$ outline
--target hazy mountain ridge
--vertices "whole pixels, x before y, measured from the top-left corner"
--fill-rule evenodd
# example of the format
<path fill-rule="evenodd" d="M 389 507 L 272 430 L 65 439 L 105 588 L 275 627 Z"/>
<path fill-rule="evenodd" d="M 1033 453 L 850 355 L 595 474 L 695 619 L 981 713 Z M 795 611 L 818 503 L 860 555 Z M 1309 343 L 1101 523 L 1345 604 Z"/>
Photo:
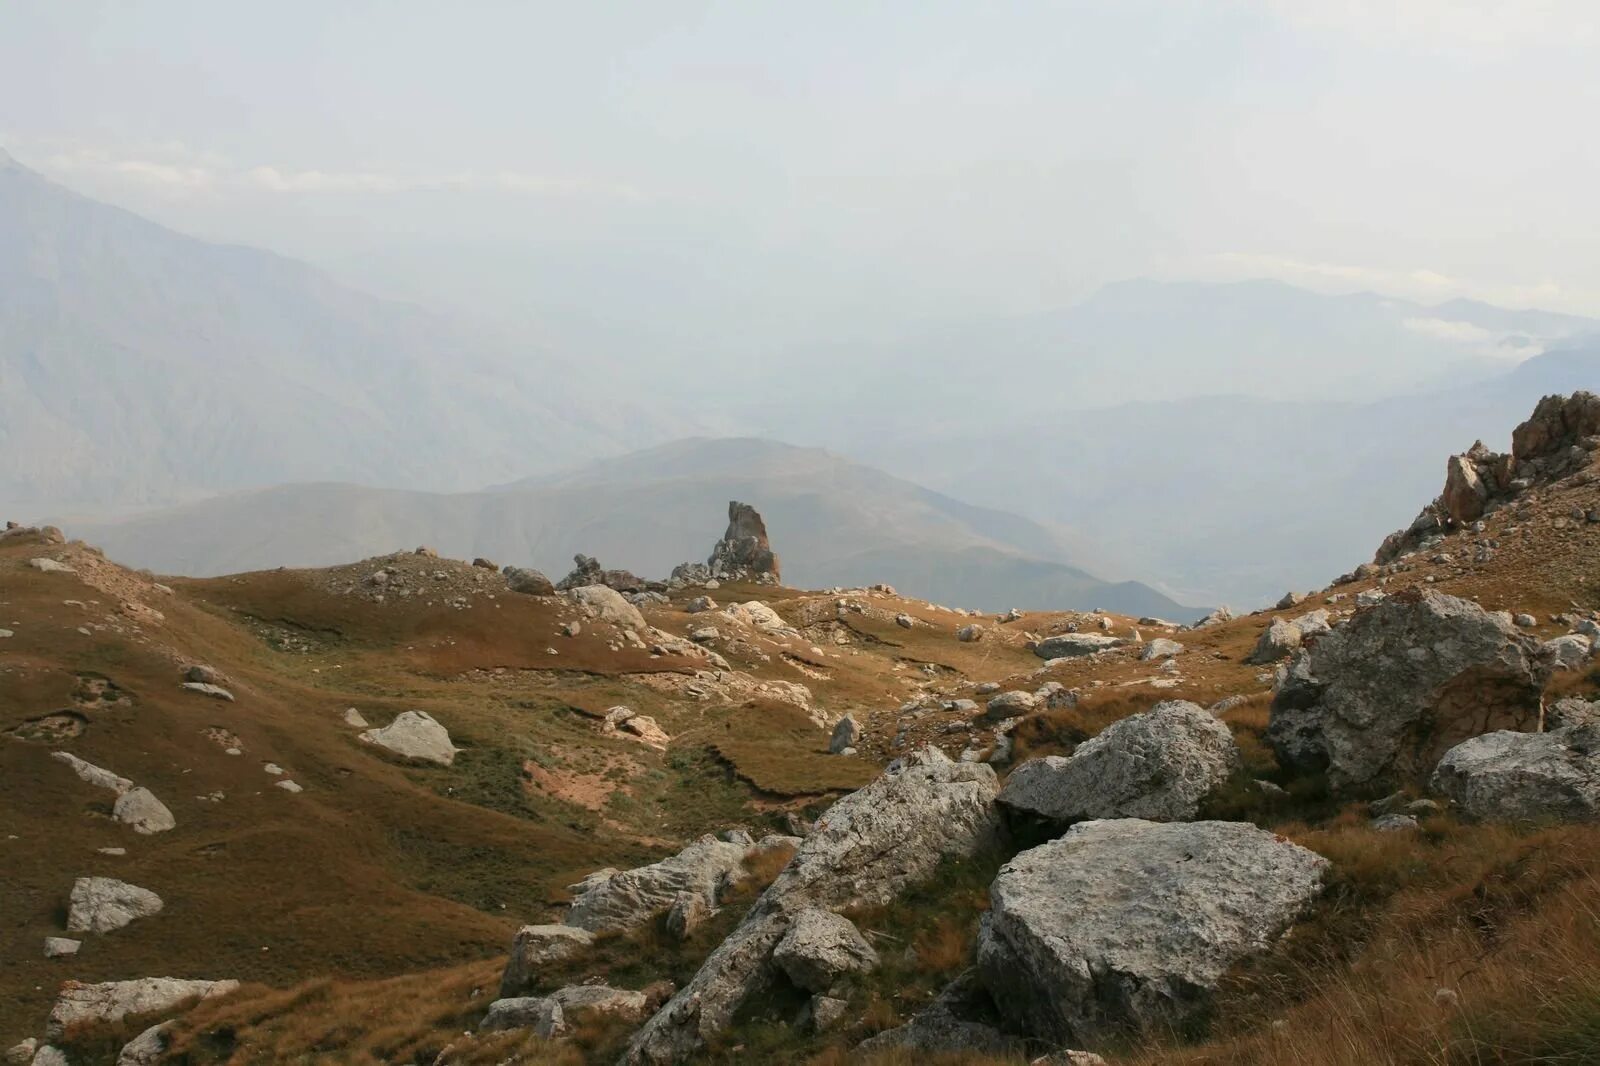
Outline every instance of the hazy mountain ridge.
<path fill-rule="evenodd" d="M 484 492 L 447 495 L 331 483 L 295 485 L 233 495 L 108 523 L 73 523 L 71 532 L 104 547 L 113 558 L 162 572 L 207 575 L 275 567 L 328 565 L 425 543 L 456 557 L 486 556 L 502 563 L 536 566 L 560 577 L 578 551 L 647 576 L 664 577 L 677 562 L 702 560 L 719 534 L 727 499 L 751 500 L 762 511 L 787 581 L 798 588 L 899 581 L 910 594 L 995 610 L 1046 602 L 1192 617 L 1196 612 L 1137 582 L 1107 582 L 1074 565 L 1074 538 L 1019 516 L 972 506 L 817 449 L 801 449 L 768 441 L 700 439 L 677 442 L 562 476 Z"/>
<path fill-rule="evenodd" d="M 309 266 L 257 249 L 209 244 L 65 190 L 0 155 L 0 382 L 0 492 L 14 500 L 61 504 L 149 503 L 286 481 L 339 478 L 440 488 L 467 488 L 492 478 L 562 465 L 680 432 L 689 426 L 646 408 L 590 370 L 513 347 L 411 305 L 381 300 L 336 284 Z"/>

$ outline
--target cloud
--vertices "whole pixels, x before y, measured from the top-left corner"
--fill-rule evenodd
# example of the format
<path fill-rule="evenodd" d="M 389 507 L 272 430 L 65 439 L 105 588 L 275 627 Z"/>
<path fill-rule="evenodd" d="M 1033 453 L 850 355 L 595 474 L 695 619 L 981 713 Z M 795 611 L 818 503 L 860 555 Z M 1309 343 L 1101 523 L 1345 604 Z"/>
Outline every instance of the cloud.
<path fill-rule="evenodd" d="M 1495 340 L 1495 334 L 1491 331 L 1472 323 L 1438 318 L 1424 318 L 1415 317 L 1402 320 L 1402 327 L 1411 332 L 1438 339 L 1469 344 L 1481 344 Z"/>
<path fill-rule="evenodd" d="M 1600 41 L 1600 7 L 1591 0 L 1244 0 L 1247 4 L 1265 9 L 1292 26 L 1315 32 L 1334 32 L 1373 44 L 1433 46 L 1465 51 L 1493 53 L 1531 47 L 1576 48 Z"/>
<path fill-rule="evenodd" d="M 100 148 L 75 146 L 51 150 L 37 158 L 37 166 L 46 173 L 62 177 L 92 176 L 156 187 L 172 195 L 195 194 L 220 195 L 249 192 L 292 195 L 345 194 L 391 195 L 427 191 L 484 192 L 549 197 L 585 197 L 637 200 L 643 195 L 631 185 L 599 179 L 498 170 L 434 174 L 289 168 L 272 165 L 237 166 L 214 152 L 196 150 L 177 142 L 166 142 L 133 152 L 118 152 Z"/>
<path fill-rule="evenodd" d="M 1455 277 L 1428 268 L 1402 269 L 1303 260 L 1274 254 L 1228 251 L 1206 256 L 1200 267 L 1204 274 L 1234 278 L 1274 278 L 1315 289 L 1330 291 L 1377 291 L 1430 304 L 1454 298 L 1475 299 L 1505 307 L 1535 307 L 1591 314 L 1600 306 L 1600 294 L 1575 291 L 1548 280 L 1535 282 L 1493 281 Z"/>

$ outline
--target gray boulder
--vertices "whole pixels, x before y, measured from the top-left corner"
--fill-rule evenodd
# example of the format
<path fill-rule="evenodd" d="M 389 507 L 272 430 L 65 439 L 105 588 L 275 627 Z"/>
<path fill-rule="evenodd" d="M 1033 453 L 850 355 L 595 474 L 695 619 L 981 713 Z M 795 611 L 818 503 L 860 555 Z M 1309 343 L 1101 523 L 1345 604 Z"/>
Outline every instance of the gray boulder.
<path fill-rule="evenodd" d="M 386 749 L 404 757 L 450 766 L 459 750 L 453 744 L 445 727 L 423 711 L 406 711 L 396 716 L 388 726 L 359 733 L 359 739 Z"/>
<path fill-rule="evenodd" d="M 116 1062 L 116 1066 L 158 1066 L 166 1052 L 168 1043 L 166 1035 L 167 1023 L 159 1023 L 146 1029 L 122 1047 Z"/>
<path fill-rule="evenodd" d="M 542 1039 L 552 1039 L 565 1033 L 566 1025 L 562 1006 L 552 997 L 518 997 L 500 999 L 493 1002 L 478 1028 L 480 1032 L 492 1032 L 529 1029 Z"/>
<path fill-rule="evenodd" d="M 772 960 L 798 988 L 815 993 L 826 993 L 845 975 L 875 969 L 879 962 L 877 954 L 849 919 L 827 910 L 812 908 L 797 913 L 773 952 Z"/>
<path fill-rule="evenodd" d="M 969 624 L 959 628 L 956 632 L 957 641 L 967 643 L 976 642 L 982 639 L 984 632 L 983 627 L 973 624 Z"/>
<path fill-rule="evenodd" d="M 1155 638 L 1147 643 L 1141 651 L 1140 658 L 1143 662 L 1174 657 L 1183 653 L 1185 649 L 1184 645 L 1168 638 Z"/>
<path fill-rule="evenodd" d="M 1547 708 L 1545 715 L 1545 728 L 1550 731 L 1573 726 L 1600 723 L 1600 700 L 1592 701 L 1569 697 L 1561 699 Z"/>
<path fill-rule="evenodd" d="M 1008 691 L 995 696 L 986 703 L 983 720 L 992 722 L 1024 716 L 1037 710 L 1040 702 L 1036 694 L 1023 691 Z"/>
<path fill-rule="evenodd" d="M 862 789 L 838 801 L 822 817 L 789 864 L 697 973 L 635 1036 L 623 1060 L 635 1064 L 679 1063 L 695 1055 L 708 1039 L 727 1028 L 740 1004 L 775 980 L 773 953 L 799 912 L 813 908 L 837 911 L 853 906 L 883 906 L 898 897 L 905 888 L 928 877 L 947 859 L 968 857 L 997 844 L 1001 830 L 992 802 L 998 786 L 992 768 L 982 764 L 954 762 L 931 746 L 913 754 Z"/>
<path fill-rule="evenodd" d="M 594 941 L 594 934 L 587 930 L 565 925 L 531 925 L 522 927 L 514 936 L 507 965 L 501 977 L 500 994 L 503 998 L 517 997 L 533 989 L 544 967 L 563 961 L 589 949 Z"/>
<path fill-rule="evenodd" d="M 1488 613 L 1474 603 L 1439 593 L 1406 591 L 1390 597 L 1322 637 L 1297 658 L 1275 694 L 1266 738 L 1284 765 L 1304 773 L 1326 769 L 1330 785 L 1338 791 L 1373 790 L 1404 784 L 1426 776 L 1444 752 L 1466 738 L 1499 728 L 1531 730 L 1539 727 L 1542 688 L 1549 672 L 1534 641 L 1516 629 L 1508 617 Z"/>
<path fill-rule="evenodd" d="M 585 1014 L 596 1014 L 619 1018 L 633 1022 L 641 1022 L 649 1011 L 649 996 L 644 992 L 613 988 L 602 984 L 584 984 L 564 987 L 551 994 L 549 998 L 559 1005 L 565 1017 L 575 1018 Z"/>
<path fill-rule="evenodd" d="M 47 1021 L 46 1032 L 49 1039 L 58 1040 L 73 1026 L 89 1023 L 114 1023 L 129 1015 L 152 1015 L 171 1012 L 188 1000 L 213 998 L 231 993 L 239 987 L 238 981 L 189 980 L 166 977 L 155 977 L 91 984 L 69 981 L 63 984 Z"/>
<path fill-rule="evenodd" d="M 566 598 L 581 609 L 587 617 L 624 629 L 643 630 L 647 624 L 641 612 L 615 589 L 603 584 L 592 584 L 569 589 L 565 593 Z"/>
<path fill-rule="evenodd" d="M 853 749 L 857 744 L 861 735 L 861 726 L 852 715 L 846 714 L 836 725 L 830 738 L 829 749 L 830 754 L 838 754 L 847 749 Z"/>
<path fill-rule="evenodd" d="M 508 566 L 503 571 L 510 591 L 528 595 L 541 596 L 552 596 L 557 593 L 554 584 L 547 576 L 537 569 Z"/>
<path fill-rule="evenodd" d="M 1541 652 L 1558 670 L 1579 670 L 1587 664 L 1593 651 L 1592 644 L 1586 636 L 1570 634 L 1546 641 L 1541 646 Z"/>
<path fill-rule="evenodd" d="M 215 684 L 200 682 L 184 682 L 179 685 L 181 689 L 211 698 L 227 702 L 234 702 L 235 698 L 231 691 Z"/>
<path fill-rule="evenodd" d="M 1330 631 L 1329 613 L 1325 610 L 1317 610 L 1291 620 L 1279 618 L 1274 619 L 1262 635 L 1247 662 L 1258 664 L 1265 664 L 1278 661 L 1302 646 L 1307 639 Z"/>
<path fill-rule="evenodd" d="M 1002 868 L 991 888 L 991 909 L 983 918 L 978 947 L 979 975 L 1002 1015 L 1016 1028 L 1056 1044 L 1093 1049 L 1131 1035 L 1169 1031 L 1202 1014 L 1221 977 L 1240 959 L 1265 950 L 1299 916 L 1320 890 L 1327 860 L 1250 824 L 1219 822 L 1177 824 L 1125 819 L 1086 822 L 1072 827 L 1062 838 L 1022 853 Z"/>
<path fill-rule="evenodd" d="M 139 786 L 122 793 L 114 803 L 112 814 L 116 820 L 130 826 L 138 833 L 148 835 L 168 831 L 177 825 L 171 812 L 149 789 Z"/>
<path fill-rule="evenodd" d="M 155 915 L 163 909 L 163 900 L 152 891 L 111 878 L 99 877 L 84 877 L 76 880 L 70 893 L 67 926 L 68 932 L 104 934 L 121 928 L 138 919 Z"/>
<path fill-rule="evenodd" d="M 1144 818 L 1161 821 L 1180 821 L 1194 818 L 1201 802 L 1240 766 L 1240 755 L 1229 729 L 1204 709 L 1184 701 L 1167 701 L 1143 713 L 1115 722 L 1095 737 L 1079 745 L 1070 757 L 1052 756 L 1023 763 L 1009 777 L 997 800 L 1009 809 L 1061 823 L 1098 818 Z"/>
<path fill-rule="evenodd" d="M 81 940 L 51 936 L 44 939 L 44 954 L 46 958 L 54 958 L 71 956 L 77 954 L 82 944 Z"/>
<path fill-rule="evenodd" d="M 1468 739 L 1445 753 L 1432 776 L 1430 786 L 1470 817 L 1487 820 L 1530 822 L 1550 820 L 1588 822 L 1600 820 L 1600 724 L 1563 727 L 1543 734 L 1499 731 Z"/>
<path fill-rule="evenodd" d="M 1121 646 L 1124 642 L 1118 638 L 1099 633 L 1070 633 L 1050 637 L 1038 642 L 1034 649 L 1036 655 L 1043 659 L 1084 657 Z"/>
<path fill-rule="evenodd" d="M 629 871 L 602 871 L 571 887 L 576 893 L 564 923 L 593 932 L 621 931 L 640 927 L 673 907 L 682 893 L 693 893 L 704 901 L 708 910 L 715 910 L 721 891 L 746 877 L 745 860 L 754 853 L 777 847 L 793 847 L 799 842 L 790 837 L 768 837 L 755 846 L 723 841 L 707 834 L 671 857 Z"/>

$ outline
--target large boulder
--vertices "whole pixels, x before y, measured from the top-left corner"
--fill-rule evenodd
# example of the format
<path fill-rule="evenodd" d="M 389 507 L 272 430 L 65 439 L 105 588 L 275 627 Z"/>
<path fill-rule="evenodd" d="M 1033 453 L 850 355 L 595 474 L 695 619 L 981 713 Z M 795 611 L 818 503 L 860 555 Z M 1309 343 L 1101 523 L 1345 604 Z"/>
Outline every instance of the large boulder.
<path fill-rule="evenodd" d="M 554 583 L 538 569 L 507 566 L 503 572 L 510 591 L 534 596 L 552 596 L 557 592 Z"/>
<path fill-rule="evenodd" d="M 1070 757 L 1053 756 L 1028 761 L 1012 772 L 997 800 L 1009 809 L 1063 824 L 1098 818 L 1142 818 L 1160 821 L 1177 821 L 1195 818 L 1201 802 L 1240 766 L 1240 754 L 1228 728 L 1207 711 L 1186 701 L 1167 701 L 1146 712 L 1113 723 L 1095 737 L 1079 745 Z"/>
<path fill-rule="evenodd" d="M 749 996 L 769 987 L 778 972 L 771 956 L 799 913 L 814 907 L 835 912 L 853 906 L 884 906 L 910 886 L 929 877 L 944 861 L 969 857 L 997 844 L 1002 829 L 992 803 L 998 784 L 988 765 L 955 762 L 931 746 L 901 760 L 867 786 L 835 803 L 821 818 L 789 864 L 691 980 L 634 1037 L 623 1061 L 639 1065 L 684 1062 L 731 1023 L 735 1011 Z"/>
<path fill-rule="evenodd" d="M 1543 733 L 1497 731 L 1468 739 L 1445 753 L 1432 776 L 1429 787 L 1451 800 L 1462 813 L 1478 819 L 1523 822 L 1550 820 L 1589 822 L 1600 820 L 1600 724 L 1570 726 Z"/>
<path fill-rule="evenodd" d="M 396 716 L 388 726 L 368 730 L 359 734 L 361 740 L 384 748 L 404 757 L 448 766 L 452 764 L 458 751 L 444 726 L 423 711 L 406 711 Z"/>
<path fill-rule="evenodd" d="M 596 937 L 588 930 L 566 925 L 547 924 L 524 926 L 514 936 L 507 965 L 501 978 L 500 995 L 505 998 L 518 997 L 534 989 L 544 968 L 572 957 L 590 948 Z"/>
<path fill-rule="evenodd" d="M 827 910 L 812 908 L 798 912 L 773 952 L 773 961 L 798 988 L 815 993 L 827 993 L 840 978 L 848 974 L 875 969 L 879 961 L 876 952 L 849 919 Z"/>
<path fill-rule="evenodd" d="M 1034 648 L 1035 654 L 1043 659 L 1084 657 L 1121 646 L 1124 642 L 1119 638 L 1097 633 L 1069 633 L 1047 638 L 1038 642 Z"/>
<path fill-rule="evenodd" d="M 621 628 L 639 630 L 646 628 L 647 623 L 640 611 L 617 591 L 603 584 L 592 584 L 569 589 L 565 592 L 567 599 L 580 608 L 587 617 Z"/>
<path fill-rule="evenodd" d="M 1489 496 L 1489 489 L 1479 472 L 1477 464 L 1467 455 L 1455 455 L 1448 460 L 1446 481 L 1441 500 L 1447 515 L 1457 524 L 1470 523 L 1482 516 Z"/>
<path fill-rule="evenodd" d="M 640 927 L 673 907 L 681 893 L 694 893 L 714 910 L 723 890 L 746 877 L 746 859 L 771 849 L 797 847 L 797 838 L 771 836 L 754 845 L 724 841 L 707 834 L 677 853 L 652 864 L 626 871 L 602 870 L 571 887 L 576 892 L 564 924 L 595 932 L 620 931 Z"/>
<path fill-rule="evenodd" d="M 72 1026 L 88 1023 L 114 1023 L 129 1015 L 152 1015 L 170 1012 L 189 1000 L 213 998 L 231 993 L 239 987 L 239 982 L 231 980 L 189 980 L 166 977 L 154 977 L 90 984 L 71 981 L 64 983 L 47 1021 L 47 1037 L 52 1040 L 60 1039 Z"/>
<path fill-rule="evenodd" d="M 1002 1015 L 1017 1029 L 1058 1045 L 1095 1049 L 1131 1035 L 1166 1032 L 1202 1015 L 1221 977 L 1240 959 L 1268 948 L 1320 891 L 1327 860 L 1254 825 L 1227 822 L 1163 823 L 1125 819 L 1085 822 L 1070 828 L 1062 838 L 1020 854 L 1001 869 L 991 888 L 991 908 L 983 918 L 978 947 L 978 972 Z"/>
<path fill-rule="evenodd" d="M 119 929 L 138 919 L 152 916 L 160 912 L 165 904 L 155 892 L 116 879 L 103 877 L 83 877 L 76 880 L 70 893 L 67 922 L 68 932 L 104 934 Z"/>
<path fill-rule="evenodd" d="M 1295 662 L 1275 696 L 1266 737 L 1284 765 L 1303 772 L 1326 769 L 1331 787 L 1343 791 L 1387 789 L 1424 779 L 1444 752 L 1466 738 L 1496 729 L 1535 730 L 1540 724 L 1542 690 L 1549 671 L 1534 640 L 1518 631 L 1507 616 L 1488 613 L 1475 603 L 1438 593 L 1407 591 L 1391 596 L 1318 639 Z"/>
<path fill-rule="evenodd" d="M 728 506 L 729 524 L 722 538 L 714 547 L 707 564 L 712 577 L 721 581 L 746 580 L 775 584 L 780 580 L 780 567 L 778 559 L 771 549 L 765 524 L 760 514 L 751 505 L 731 500 Z"/>

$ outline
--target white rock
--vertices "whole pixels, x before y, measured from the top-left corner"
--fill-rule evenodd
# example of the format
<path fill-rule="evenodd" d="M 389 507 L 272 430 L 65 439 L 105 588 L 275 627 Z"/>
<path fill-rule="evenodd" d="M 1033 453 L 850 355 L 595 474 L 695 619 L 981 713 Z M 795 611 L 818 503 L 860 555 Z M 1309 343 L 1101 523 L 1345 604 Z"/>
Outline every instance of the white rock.
<path fill-rule="evenodd" d="M 1124 819 L 1086 822 L 1072 827 L 1062 838 L 1022 853 L 1004 866 L 991 887 L 991 908 L 983 917 L 978 949 L 978 972 L 1004 1018 L 1020 1030 L 1058 1044 L 1093 1048 L 1132 1034 L 1166 1033 L 1202 1014 L 1221 977 L 1240 959 L 1267 949 L 1319 892 L 1328 861 L 1253 825 L 1226 822 L 1162 823 Z"/>
<path fill-rule="evenodd" d="M 75 955 L 81 947 L 82 941 L 63 937 L 46 937 L 44 943 L 44 954 L 46 958 L 54 958 Z"/>
<path fill-rule="evenodd" d="M 519 997 L 535 986 L 544 967 L 562 961 L 589 949 L 595 940 L 594 934 L 587 930 L 566 925 L 531 925 L 522 927 L 514 936 L 507 966 L 502 975 L 500 994 L 503 999 Z"/>
<path fill-rule="evenodd" d="M 150 835 L 171 830 L 176 826 L 176 821 L 170 810 L 146 788 L 139 786 L 120 794 L 113 807 L 113 817 L 118 821 L 128 825 L 140 834 Z"/>
<path fill-rule="evenodd" d="M 292 794 L 303 792 L 303 787 L 293 780 L 286 779 L 274 782 L 274 787 Z"/>
<path fill-rule="evenodd" d="M 587 617 L 628 630 L 637 630 L 645 628 L 647 624 L 641 612 L 618 592 L 604 585 L 590 585 L 569 590 L 563 594 L 571 602 L 579 607 Z"/>
<path fill-rule="evenodd" d="M 849 919 L 827 910 L 808 908 L 797 913 L 786 932 L 773 951 L 772 960 L 797 987 L 815 993 L 826 993 L 843 975 L 875 969 L 879 962 L 878 955 Z"/>
<path fill-rule="evenodd" d="M 111 878 L 85 877 L 76 879 L 70 895 L 67 928 L 69 932 L 107 933 L 123 927 L 135 920 L 159 913 L 164 903 L 157 894 L 146 889 Z"/>
<path fill-rule="evenodd" d="M 519 997 L 497 1000 L 491 1004 L 487 1014 L 479 1026 L 479 1032 L 489 1032 L 528 1029 L 543 1039 L 552 1039 L 566 1032 L 564 1013 L 559 1003 L 552 997 Z"/>
<path fill-rule="evenodd" d="M 69 766 L 81 780 L 92 785 L 109 790 L 119 795 L 133 788 L 133 782 L 110 771 L 90 763 L 68 752 L 62 751 L 53 751 L 51 757 Z"/>
<path fill-rule="evenodd" d="M 369 724 L 356 708 L 352 707 L 346 709 L 343 713 L 343 720 L 346 725 L 354 728 L 365 729 L 369 727 Z"/>
<path fill-rule="evenodd" d="M 358 735 L 361 740 L 377 745 L 402 756 L 447 766 L 451 765 L 459 749 L 455 748 L 445 727 L 423 711 L 407 711 L 398 715 L 389 725 L 380 729 L 370 729 Z"/>
<path fill-rule="evenodd" d="M 228 690 L 214 684 L 199 682 L 184 682 L 179 686 L 184 690 L 212 698 L 229 702 L 234 702 L 236 697 Z"/>
<path fill-rule="evenodd" d="M 77 573 L 74 568 L 55 560 L 43 557 L 30 559 L 28 565 L 36 570 L 47 573 Z"/>
<path fill-rule="evenodd" d="M 1240 754 L 1229 730 L 1205 710 L 1185 701 L 1168 701 L 1140 714 L 1113 723 L 1097 736 L 1079 745 L 1071 757 L 1052 756 L 1023 763 L 1009 776 L 998 802 L 1012 809 L 1060 823 L 1097 818 L 1145 818 L 1163 821 L 1192 820 L 1203 800 L 1224 783 L 1240 764 Z"/>
<path fill-rule="evenodd" d="M 1568 670 L 1580 669 L 1587 664 L 1593 650 L 1591 643 L 1588 638 L 1573 633 L 1544 642 L 1541 646 L 1541 653 L 1559 669 Z"/>
<path fill-rule="evenodd" d="M 1444 754 L 1430 780 L 1431 789 L 1450 799 L 1462 813 L 1478 819 L 1533 822 L 1549 819 L 1583 822 L 1600 821 L 1600 724 L 1568 726 L 1545 733 L 1499 731 L 1468 739 Z"/>
<path fill-rule="evenodd" d="M 1183 644 L 1167 638 L 1156 638 L 1147 643 L 1142 650 L 1140 657 L 1142 661 L 1149 661 L 1161 658 L 1169 659 L 1182 653 L 1185 649 Z"/>
<path fill-rule="evenodd" d="M 58 1040 L 71 1026 L 87 1023 L 114 1023 L 131 1014 L 154 1014 L 171 1011 L 186 1000 L 215 998 L 235 991 L 240 986 L 236 980 L 187 980 L 168 977 L 154 977 L 131 980 L 88 984 L 71 981 L 64 984 L 51 1011 L 47 1025 L 47 1037 Z"/>

